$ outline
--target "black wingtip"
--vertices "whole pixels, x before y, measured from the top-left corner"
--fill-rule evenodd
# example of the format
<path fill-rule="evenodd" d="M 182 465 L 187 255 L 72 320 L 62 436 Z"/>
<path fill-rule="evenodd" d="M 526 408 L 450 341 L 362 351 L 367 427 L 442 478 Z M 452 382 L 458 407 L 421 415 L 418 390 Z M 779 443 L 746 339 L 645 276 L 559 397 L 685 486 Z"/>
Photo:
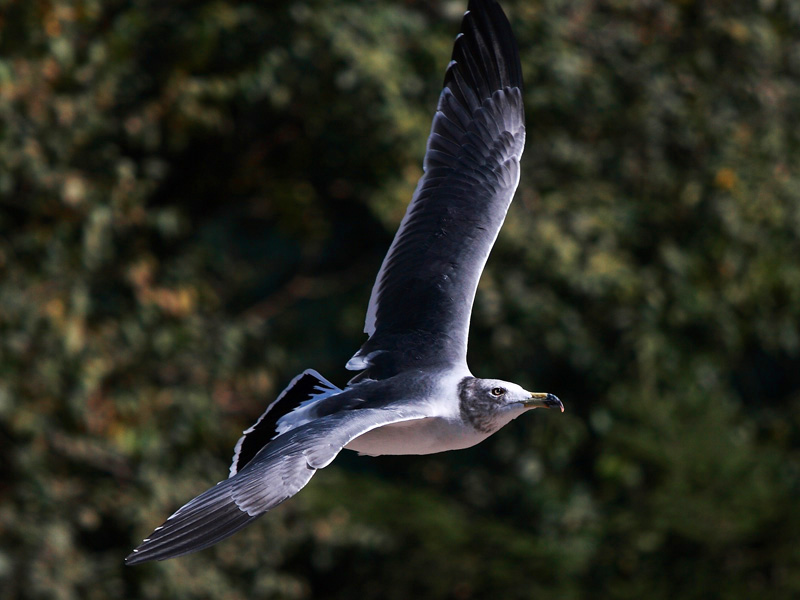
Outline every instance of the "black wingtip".
<path fill-rule="evenodd" d="M 127 566 L 132 566 L 147 561 L 147 559 L 137 560 L 138 556 L 137 551 L 139 550 L 135 550 L 124 559 L 124 564 Z"/>
<path fill-rule="evenodd" d="M 455 42 L 451 64 L 446 73 L 444 85 L 457 94 L 459 86 L 454 70 L 458 69 L 460 77 L 473 90 L 484 99 L 499 89 L 509 87 L 522 89 L 522 72 L 518 48 L 509 22 L 500 5 L 494 0 L 470 0 L 468 7 L 461 24 L 460 33 Z"/>
<path fill-rule="evenodd" d="M 204 549 L 228 537 L 258 518 L 259 514 L 252 516 L 239 508 L 232 498 L 233 479 L 226 479 L 198 496 L 177 511 L 151 533 L 125 560 L 125 564 L 130 566 L 154 560 L 165 560 Z"/>
<path fill-rule="evenodd" d="M 205 549 L 232 535 L 256 519 L 237 509 L 232 509 L 225 512 L 217 511 L 213 518 L 196 517 L 188 523 L 179 523 L 174 527 L 168 522 L 158 529 L 129 555 L 125 559 L 125 565 L 131 566 L 150 561 L 160 561 L 178 557 Z"/>

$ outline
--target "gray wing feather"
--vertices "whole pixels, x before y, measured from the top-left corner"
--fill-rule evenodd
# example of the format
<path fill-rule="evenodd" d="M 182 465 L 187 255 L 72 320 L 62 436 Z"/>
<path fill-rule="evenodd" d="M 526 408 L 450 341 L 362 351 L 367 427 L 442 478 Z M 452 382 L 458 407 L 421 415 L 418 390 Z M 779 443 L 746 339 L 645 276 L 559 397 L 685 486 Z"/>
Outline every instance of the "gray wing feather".
<path fill-rule="evenodd" d="M 465 364 L 470 315 L 480 275 L 505 217 L 519 179 L 519 164 L 525 137 L 521 71 L 518 51 L 508 22 L 495 0 L 473 0 L 463 21 L 433 121 L 424 162 L 425 171 L 377 277 L 367 313 L 365 332 L 371 336 L 346 366 L 351 370 L 366 370 L 359 378 L 383 379 L 420 365 Z"/>
<path fill-rule="evenodd" d="M 343 412 L 322 418 L 281 435 L 263 449 L 236 475 L 219 483 L 182 507 L 126 558 L 126 564 L 131 565 L 152 560 L 162 560 L 193 552 L 210 546 L 231 535 L 302 489 L 317 470 L 329 465 L 347 443 L 366 432 L 386 424 L 426 417 L 414 409 L 363 409 Z"/>
<path fill-rule="evenodd" d="M 234 455 L 229 472 L 231 477 L 244 467 L 259 451 L 282 432 L 296 425 L 292 421 L 300 420 L 303 408 L 342 391 L 313 369 L 307 369 L 302 373 L 294 378 L 252 426 L 243 432 L 234 449 Z"/>

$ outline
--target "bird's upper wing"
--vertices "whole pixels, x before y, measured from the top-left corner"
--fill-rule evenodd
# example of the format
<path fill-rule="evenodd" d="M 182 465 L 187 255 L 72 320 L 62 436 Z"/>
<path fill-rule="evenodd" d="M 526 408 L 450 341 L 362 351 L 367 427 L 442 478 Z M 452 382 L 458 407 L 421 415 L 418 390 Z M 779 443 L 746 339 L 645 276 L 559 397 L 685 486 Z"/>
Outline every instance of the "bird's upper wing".
<path fill-rule="evenodd" d="M 346 366 L 352 370 L 366 370 L 364 375 L 379 380 L 425 363 L 465 364 L 470 314 L 479 278 L 519 181 L 519 163 L 525 140 L 521 69 L 517 47 L 507 19 L 495 0 L 471 0 L 458 35 L 432 126 L 424 162 L 424 172 L 375 282 L 367 313 L 365 331 L 371 336 Z"/>
<path fill-rule="evenodd" d="M 427 415 L 413 409 L 396 408 L 392 409 L 366 409 L 345 411 L 322 418 L 292 430 L 273 440 L 235 475 L 219 483 L 183 506 L 126 558 L 126 564 L 131 565 L 152 560 L 162 560 L 193 552 L 210 546 L 231 535 L 302 489 L 317 470 L 328 465 L 348 442 L 369 431 L 387 424 L 423 418 Z"/>

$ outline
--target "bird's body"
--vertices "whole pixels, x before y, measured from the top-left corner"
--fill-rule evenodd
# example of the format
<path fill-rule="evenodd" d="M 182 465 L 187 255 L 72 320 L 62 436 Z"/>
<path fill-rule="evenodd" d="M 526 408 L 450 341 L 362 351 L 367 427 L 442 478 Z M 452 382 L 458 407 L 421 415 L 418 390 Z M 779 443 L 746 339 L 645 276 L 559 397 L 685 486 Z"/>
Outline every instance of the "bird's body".
<path fill-rule="evenodd" d="M 404 372 L 385 380 L 363 380 L 341 390 L 328 390 L 309 400 L 302 399 L 296 408 L 283 407 L 285 414 L 277 419 L 276 407 L 270 407 L 265 416 L 271 413 L 276 422 L 274 430 L 265 435 L 270 438 L 342 410 L 377 409 L 389 413 L 407 406 L 411 402 L 426 417 L 395 422 L 370 430 L 347 443 L 343 448 L 367 455 L 422 455 L 467 448 L 478 443 L 524 412 L 522 407 L 514 407 L 502 412 L 492 412 L 492 423 L 480 424 L 469 416 L 479 410 L 465 383 L 475 379 L 465 366 L 461 368 L 420 370 Z M 300 376 L 319 381 L 325 381 L 320 374 L 309 369 Z M 497 385 L 511 385 L 497 380 L 493 382 Z M 326 386 L 335 387 L 325 380 Z M 294 389 L 291 383 L 287 391 Z"/>
<path fill-rule="evenodd" d="M 370 431 L 349 442 L 345 448 L 367 455 L 422 455 L 467 448 L 475 445 L 524 411 L 511 411 L 498 417 L 494 427 L 489 430 L 477 429 L 468 418 L 463 403 L 470 401 L 461 397 L 461 382 L 473 378 L 467 371 L 454 370 L 443 376 L 439 373 L 430 374 L 416 373 L 412 385 L 416 388 L 412 397 L 415 404 L 428 416 L 424 418 L 397 422 Z M 391 404 L 386 409 L 391 410 Z"/>
<path fill-rule="evenodd" d="M 316 470 L 327 466 L 343 448 L 374 456 L 428 454 L 474 446 L 529 409 L 540 407 L 564 407 L 553 394 L 527 392 L 515 383 L 473 377 L 465 363 L 469 322 L 478 280 L 519 181 L 519 163 L 525 139 L 521 72 L 518 53 L 508 22 L 495 0 L 471 0 L 453 51 L 428 142 L 423 175 L 377 277 L 367 311 L 365 332 L 370 336 L 346 367 L 359 372 L 342 390 L 311 369 L 297 376 L 237 442 L 229 477 L 180 508 L 126 559 L 127 564 L 170 558 L 205 548 L 232 534 L 304 488 Z"/>

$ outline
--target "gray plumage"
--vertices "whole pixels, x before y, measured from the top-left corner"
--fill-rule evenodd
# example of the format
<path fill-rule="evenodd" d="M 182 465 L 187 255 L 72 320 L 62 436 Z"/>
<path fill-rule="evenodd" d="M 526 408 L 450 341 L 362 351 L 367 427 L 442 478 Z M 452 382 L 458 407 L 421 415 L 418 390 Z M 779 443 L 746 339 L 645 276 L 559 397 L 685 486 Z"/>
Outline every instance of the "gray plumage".
<path fill-rule="evenodd" d="M 297 428 L 277 438 L 265 447 L 255 460 L 250 461 L 238 474 L 221 482 L 185 505 L 174 514 L 126 559 L 127 564 L 175 557 L 205 548 L 234 533 L 296 493 L 306 485 L 317 469 L 327 466 L 348 441 L 368 430 L 398 420 L 422 417 L 412 410 L 400 411 L 371 409 L 354 412 L 346 411 L 333 414 Z"/>
<path fill-rule="evenodd" d="M 370 337 L 347 365 L 349 369 L 363 371 L 362 377 L 384 378 L 406 369 L 438 363 L 465 364 L 470 316 L 479 278 L 505 217 L 519 179 L 519 161 L 524 147 L 525 135 L 521 71 L 516 43 L 504 14 L 496 2 L 471 2 L 457 37 L 428 141 L 423 175 L 377 277 L 368 308 L 365 331 Z"/>
<path fill-rule="evenodd" d="M 237 443 L 229 477 L 179 509 L 126 559 L 127 564 L 170 558 L 205 548 L 232 534 L 303 489 L 317 469 L 327 466 L 344 447 L 365 454 L 424 454 L 469 447 L 484 439 L 518 416 L 535 407 L 564 407 L 553 394 L 527 392 L 515 383 L 473 377 L 465 363 L 471 309 L 481 272 L 502 224 L 519 179 L 519 162 L 525 139 L 521 72 L 517 48 L 507 20 L 495 0 L 471 0 L 457 37 L 427 145 L 423 175 L 379 273 L 372 292 L 364 327 L 369 338 L 346 366 L 360 372 L 341 390 L 311 369 L 297 376 Z"/>

